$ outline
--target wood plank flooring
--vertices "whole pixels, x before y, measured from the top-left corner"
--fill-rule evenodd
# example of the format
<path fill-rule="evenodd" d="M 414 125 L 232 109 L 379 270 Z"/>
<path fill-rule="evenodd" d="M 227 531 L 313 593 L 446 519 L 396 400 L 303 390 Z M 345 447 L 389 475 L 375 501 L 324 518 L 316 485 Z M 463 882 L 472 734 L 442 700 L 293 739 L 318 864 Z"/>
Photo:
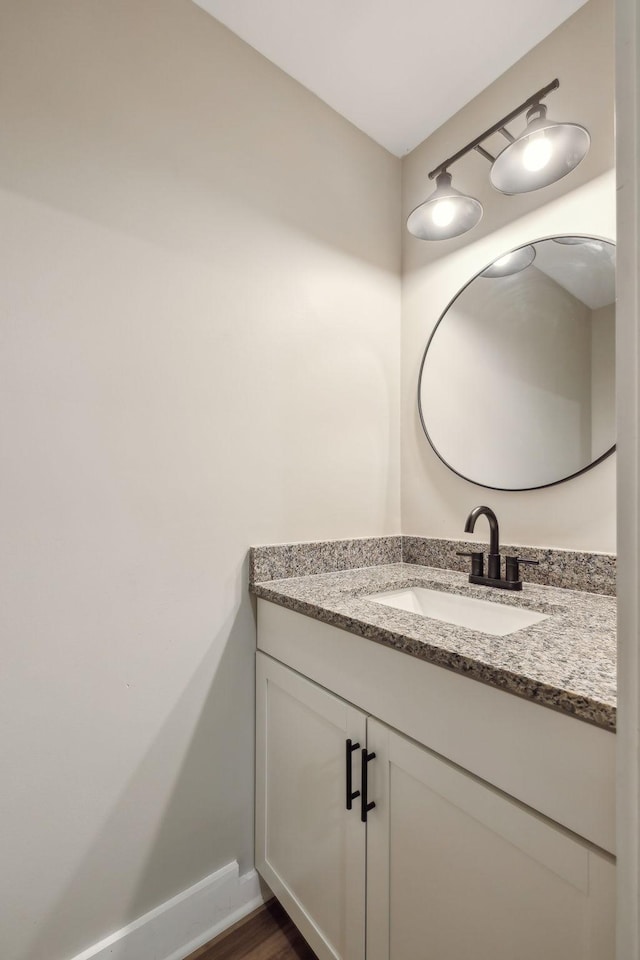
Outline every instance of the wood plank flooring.
<path fill-rule="evenodd" d="M 278 902 L 274 899 L 225 931 L 212 941 L 189 956 L 186 960 L 318 960 Z"/>

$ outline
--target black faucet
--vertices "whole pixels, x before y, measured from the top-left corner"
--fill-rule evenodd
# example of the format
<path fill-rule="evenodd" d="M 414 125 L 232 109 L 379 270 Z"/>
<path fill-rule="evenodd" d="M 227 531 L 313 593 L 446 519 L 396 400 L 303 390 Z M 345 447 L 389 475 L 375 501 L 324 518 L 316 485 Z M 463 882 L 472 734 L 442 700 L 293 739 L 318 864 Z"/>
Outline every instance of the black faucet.
<path fill-rule="evenodd" d="M 487 576 L 484 575 L 484 556 L 483 552 L 457 553 L 461 556 L 470 556 L 472 561 L 472 569 L 469 578 L 469 582 L 503 589 L 522 590 L 522 583 L 519 572 L 520 563 L 538 565 L 539 561 L 510 556 L 506 557 L 506 572 L 504 580 L 501 575 L 501 561 L 499 541 L 499 527 L 497 518 L 493 510 L 489 507 L 480 505 L 474 508 L 468 515 L 464 529 L 466 533 L 473 533 L 476 521 L 482 514 L 488 518 L 490 532 L 490 541 Z"/>
<path fill-rule="evenodd" d="M 499 527 L 497 518 L 493 510 L 486 506 L 477 506 L 470 513 L 467 518 L 464 529 L 465 533 L 473 533 L 476 521 L 479 516 L 485 515 L 488 519 L 490 531 L 490 545 L 488 559 L 488 578 L 491 579 L 499 580 L 501 575 L 500 564 L 499 539 Z"/>

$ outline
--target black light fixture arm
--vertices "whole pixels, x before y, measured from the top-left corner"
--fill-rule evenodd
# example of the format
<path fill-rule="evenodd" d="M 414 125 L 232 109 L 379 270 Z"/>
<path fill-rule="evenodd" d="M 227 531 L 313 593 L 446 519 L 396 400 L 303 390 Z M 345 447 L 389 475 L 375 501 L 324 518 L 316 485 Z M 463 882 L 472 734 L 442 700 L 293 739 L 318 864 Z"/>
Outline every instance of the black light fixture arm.
<path fill-rule="evenodd" d="M 519 106 L 486 130 L 480 135 L 431 171 L 428 175 L 429 179 L 433 179 L 446 170 L 470 151 L 476 150 L 492 162 L 496 159 L 481 147 L 482 142 L 499 131 L 512 143 L 514 139 L 505 126 L 530 108 L 540 103 L 540 101 L 550 93 L 559 88 L 559 79 L 554 79 L 551 83 L 535 93 Z"/>

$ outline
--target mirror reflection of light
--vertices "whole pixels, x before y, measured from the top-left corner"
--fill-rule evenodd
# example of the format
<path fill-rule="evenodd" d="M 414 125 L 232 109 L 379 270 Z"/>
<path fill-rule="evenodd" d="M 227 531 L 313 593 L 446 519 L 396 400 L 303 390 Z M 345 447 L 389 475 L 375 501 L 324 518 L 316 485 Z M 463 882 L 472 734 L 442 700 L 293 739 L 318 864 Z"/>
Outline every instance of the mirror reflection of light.
<path fill-rule="evenodd" d="M 455 212 L 455 208 L 454 203 L 450 200 L 441 200 L 435 204 L 432 214 L 433 222 L 438 226 L 444 227 L 449 225 L 453 220 Z"/>
<path fill-rule="evenodd" d="M 565 246 L 574 246 L 581 245 L 598 252 L 603 252 L 605 248 L 603 242 L 593 239 L 575 236 L 567 236 L 565 237 L 556 237 L 552 238 L 553 242 Z"/>
<path fill-rule="evenodd" d="M 532 264 L 536 256 L 536 252 L 533 245 L 526 245 L 501 256 L 482 272 L 481 276 L 488 278 L 497 278 L 506 277 L 524 270 Z"/>
<path fill-rule="evenodd" d="M 523 165 L 527 171 L 536 172 L 542 169 L 548 164 L 552 154 L 552 149 L 550 141 L 542 133 L 536 136 L 531 136 L 523 153 L 522 160 Z"/>

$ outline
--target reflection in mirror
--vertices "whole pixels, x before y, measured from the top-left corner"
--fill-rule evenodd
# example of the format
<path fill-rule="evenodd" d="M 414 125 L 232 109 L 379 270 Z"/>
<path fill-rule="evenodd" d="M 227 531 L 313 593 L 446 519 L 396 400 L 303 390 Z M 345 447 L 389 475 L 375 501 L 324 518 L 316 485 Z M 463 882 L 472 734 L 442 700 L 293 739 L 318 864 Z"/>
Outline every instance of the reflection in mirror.
<path fill-rule="evenodd" d="M 460 290 L 438 322 L 424 353 L 419 382 L 419 407 L 423 427 L 436 453 L 452 470 L 478 485 L 515 491 L 556 484 L 586 470 L 612 452 L 615 444 L 615 245 L 590 237 L 556 237 L 525 245 L 498 258 Z"/>

